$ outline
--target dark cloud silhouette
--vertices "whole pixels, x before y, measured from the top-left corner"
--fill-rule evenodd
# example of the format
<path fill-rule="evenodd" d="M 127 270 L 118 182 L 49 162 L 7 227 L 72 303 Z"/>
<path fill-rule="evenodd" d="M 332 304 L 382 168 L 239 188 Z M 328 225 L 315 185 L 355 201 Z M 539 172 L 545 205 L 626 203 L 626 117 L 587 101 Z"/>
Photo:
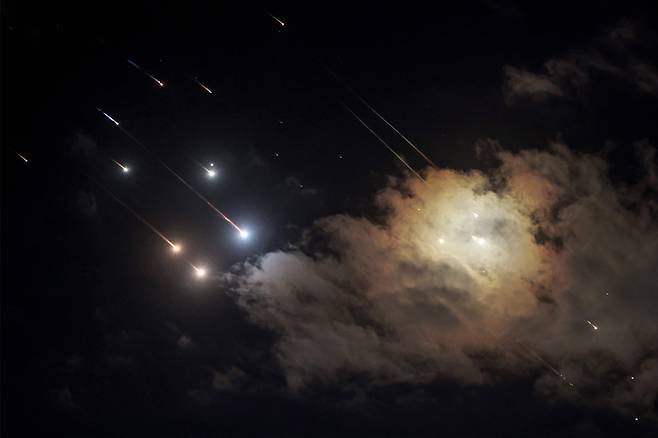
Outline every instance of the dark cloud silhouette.
<path fill-rule="evenodd" d="M 633 186 L 612 184 L 608 176 L 608 164 L 600 156 L 576 154 L 563 144 L 553 143 L 547 151 L 525 150 L 513 154 L 489 140 L 497 165 L 490 171 L 425 170 L 426 184 L 415 178 L 395 179 L 375 197 L 380 219 L 336 215 L 319 220 L 291 250 L 273 252 L 235 266 L 223 279 L 253 322 L 276 333 L 275 354 L 293 392 L 313 384 L 337 382 L 347 374 L 366 376 L 372 385 L 430 382 L 438 378 L 469 384 L 493 383 L 497 374 L 522 375 L 537 371 L 536 392 L 548 396 L 612 405 L 623 410 L 649 412 L 658 390 L 658 330 L 654 312 L 658 305 L 652 275 L 658 268 L 658 230 L 655 195 L 650 189 L 655 167 L 644 156 L 649 176 Z M 317 248 L 318 236 L 327 243 Z"/>
<path fill-rule="evenodd" d="M 652 34 L 640 26 L 624 20 L 599 38 L 594 40 L 589 47 L 567 53 L 547 60 L 543 65 L 543 71 L 538 73 L 507 65 L 503 68 L 504 80 L 504 94 L 506 103 L 510 104 L 519 99 L 526 98 L 536 101 L 561 98 L 572 98 L 584 96 L 591 84 L 601 77 L 610 77 L 625 81 L 642 92 L 654 95 L 658 93 L 658 69 L 651 63 L 649 53 L 655 50 L 655 39 Z"/>

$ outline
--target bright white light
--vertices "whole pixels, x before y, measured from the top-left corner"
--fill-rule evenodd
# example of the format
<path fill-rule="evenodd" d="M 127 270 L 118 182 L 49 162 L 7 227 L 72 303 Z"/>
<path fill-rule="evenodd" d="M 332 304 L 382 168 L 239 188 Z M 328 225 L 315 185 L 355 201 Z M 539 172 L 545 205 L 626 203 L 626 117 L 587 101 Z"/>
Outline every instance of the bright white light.
<path fill-rule="evenodd" d="M 446 241 L 442 238 L 439 238 L 438 240 L 440 244 L 444 244 L 445 242 Z"/>
<path fill-rule="evenodd" d="M 208 175 L 210 178 L 214 178 L 216 176 L 216 172 L 213 170 L 208 170 Z"/>
<path fill-rule="evenodd" d="M 472 212 L 473 217 L 477 219 L 478 217 L 479 219 L 479 214 L 475 212 Z"/>
<path fill-rule="evenodd" d="M 180 245 L 177 244 L 173 244 L 172 247 L 172 251 L 175 253 L 177 253 L 181 251 L 181 249 Z"/>
<path fill-rule="evenodd" d="M 122 170 L 124 173 L 128 173 L 130 170 L 129 168 L 124 166 L 122 169 Z"/>
<path fill-rule="evenodd" d="M 195 271 L 197 278 L 202 278 L 206 276 L 206 269 L 202 267 L 196 268 L 195 266 Z"/>
<path fill-rule="evenodd" d="M 249 236 L 249 232 L 246 230 L 241 230 L 239 234 L 242 239 L 247 239 Z"/>
<path fill-rule="evenodd" d="M 210 167 L 214 167 L 214 163 L 210 163 Z"/>
<path fill-rule="evenodd" d="M 472 239 L 477 243 L 482 246 L 483 245 L 486 243 L 486 240 L 482 237 L 477 236 L 473 235 L 472 234 Z"/>

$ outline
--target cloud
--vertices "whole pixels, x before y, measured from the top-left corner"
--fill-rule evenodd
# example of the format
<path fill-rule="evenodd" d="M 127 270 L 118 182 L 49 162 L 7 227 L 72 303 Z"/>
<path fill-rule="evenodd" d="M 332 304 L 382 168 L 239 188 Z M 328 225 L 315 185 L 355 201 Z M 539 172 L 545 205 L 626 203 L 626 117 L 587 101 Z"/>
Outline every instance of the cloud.
<path fill-rule="evenodd" d="M 551 99 L 581 97 L 587 93 L 592 82 L 602 77 L 610 77 L 626 81 L 642 92 L 653 95 L 658 94 L 658 70 L 648 62 L 643 54 L 642 42 L 653 46 L 653 35 L 629 21 L 623 21 L 592 42 L 589 47 L 573 51 L 547 60 L 543 65 L 543 72 L 535 73 L 516 67 L 507 65 L 503 67 L 505 102 L 510 104 L 519 99 L 528 98 L 537 102 Z"/>
<path fill-rule="evenodd" d="M 247 375 L 240 369 L 236 367 L 232 367 L 224 373 L 219 372 L 215 371 L 213 376 L 212 385 L 213 389 L 220 391 L 232 390 L 241 382 L 245 379 Z"/>
<path fill-rule="evenodd" d="M 552 97 L 560 97 L 565 94 L 558 84 L 553 81 L 551 77 L 546 75 L 536 74 L 510 66 L 505 66 L 503 71 L 505 78 L 505 92 L 506 102 L 511 103 L 516 97 L 528 97 L 536 101 L 542 101 Z"/>
<path fill-rule="evenodd" d="M 223 279 L 251 321 L 276 333 L 275 354 L 293 392 L 316 383 L 332 383 L 347 375 L 365 376 L 374 385 L 429 382 L 438 379 L 451 379 L 468 384 L 492 383 L 498 373 L 517 375 L 542 370 L 536 391 L 549 396 L 577 398 L 586 391 L 590 402 L 611 403 L 621 409 L 649 409 L 658 390 L 658 327 L 654 320 L 658 301 L 654 286 L 658 263 L 658 228 L 656 203 L 647 198 L 649 191 L 646 180 L 635 186 L 614 186 L 607 176 L 607 163 L 598 156 L 576 154 L 563 144 L 554 144 L 547 150 L 507 151 L 500 147 L 491 148 L 498 163 L 490 172 L 442 170 L 426 170 L 426 184 L 414 178 L 394 180 L 375 197 L 378 219 L 337 215 L 318 220 L 292 250 L 272 252 L 235 266 Z"/>

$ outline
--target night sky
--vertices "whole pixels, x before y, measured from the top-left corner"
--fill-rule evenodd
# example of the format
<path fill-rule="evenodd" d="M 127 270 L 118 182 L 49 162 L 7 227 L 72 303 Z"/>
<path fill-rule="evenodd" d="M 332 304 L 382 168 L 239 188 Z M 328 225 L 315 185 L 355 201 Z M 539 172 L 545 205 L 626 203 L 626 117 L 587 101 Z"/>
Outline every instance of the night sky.
<path fill-rule="evenodd" d="M 84 436 L 575 436 L 658 436 L 658 123 L 658 18 L 649 2 L 575 7 L 573 2 L 538 4 L 483 1 L 452 5 L 395 2 L 295 3 L 201 2 L 57 2 L 5 1 L 2 5 L 2 435 L 9 437 Z M 250 235 L 246 239 L 171 173 L 177 174 Z M 418 178 L 347 111 L 352 110 L 417 172 Z M 433 167 L 365 104 L 364 100 L 431 159 Z M 135 213 L 183 249 L 177 255 Z M 208 270 L 200 279 L 189 263 Z M 97 107 L 121 123 L 117 128 Z M 218 175 L 208 178 L 210 162 Z M 131 169 L 125 174 L 113 159 Z"/>

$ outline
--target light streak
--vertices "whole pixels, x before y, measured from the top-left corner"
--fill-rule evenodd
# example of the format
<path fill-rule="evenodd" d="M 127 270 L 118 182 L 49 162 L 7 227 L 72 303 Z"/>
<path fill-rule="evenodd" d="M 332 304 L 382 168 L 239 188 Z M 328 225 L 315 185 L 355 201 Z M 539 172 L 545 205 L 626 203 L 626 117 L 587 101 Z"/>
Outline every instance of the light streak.
<path fill-rule="evenodd" d="M 381 120 L 387 125 L 408 144 L 429 164 L 435 168 L 439 167 L 410 140 L 400 131 L 369 104 L 361 95 L 339 78 L 339 76 L 326 66 L 322 65 L 334 78 L 338 83 L 342 85 L 353 95 Z"/>
<path fill-rule="evenodd" d="M 190 266 L 194 269 L 196 277 L 199 278 L 203 278 L 207 275 L 207 271 L 205 267 L 201 266 L 198 267 L 193 264 L 188 262 Z"/>
<path fill-rule="evenodd" d="M 345 104 L 343 104 L 347 111 L 348 111 L 374 136 L 405 166 L 418 178 L 422 181 L 425 182 L 424 178 L 417 172 L 391 147 L 374 131 Z"/>
<path fill-rule="evenodd" d="M 129 63 L 157 83 L 160 87 L 164 87 L 164 83 L 159 80 L 144 70 L 139 66 L 135 63 L 129 59 L 127 59 L 128 64 Z"/>
<path fill-rule="evenodd" d="M 15 151 L 16 154 L 26 163 L 28 163 L 28 161 L 26 157 Z"/>
<path fill-rule="evenodd" d="M 195 78 L 194 77 L 194 81 L 204 90 L 210 94 L 213 94 L 212 90 L 211 90 L 197 79 Z"/>
<path fill-rule="evenodd" d="M 157 159 L 162 166 L 172 175 L 182 183 L 209 207 L 219 216 L 233 227 L 237 231 L 242 235 L 243 230 L 226 215 L 215 206 L 184 179 L 170 167 L 145 145 L 124 128 L 120 126 L 118 126 L 120 130 L 130 138 L 138 145 Z"/>
<path fill-rule="evenodd" d="M 598 330 L 599 329 L 598 326 L 593 323 L 589 320 L 586 320 L 586 321 L 594 330 Z"/>
<path fill-rule="evenodd" d="M 102 110 L 99 108 L 97 108 L 98 111 L 102 113 L 105 117 L 111 121 L 117 126 L 119 126 L 119 122 L 117 122 L 117 121 Z"/>
<path fill-rule="evenodd" d="M 113 159 L 111 160 L 120 167 L 124 173 L 128 173 L 130 169 L 126 166 L 125 166 L 119 162 Z"/>
<path fill-rule="evenodd" d="M 180 245 L 176 244 L 169 239 L 161 232 L 154 226 L 143 217 L 130 207 L 122 201 L 108 189 L 103 186 L 92 178 L 88 176 L 88 178 L 94 182 L 99 187 L 109 196 L 122 206 L 129 212 L 137 219 L 146 226 L 160 238 L 165 242 L 171 247 L 173 252 L 176 253 L 180 251 Z"/>
<path fill-rule="evenodd" d="M 276 21 L 281 27 L 285 27 L 285 23 L 281 20 L 273 15 L 268 13 L 268 15 Z"/>

